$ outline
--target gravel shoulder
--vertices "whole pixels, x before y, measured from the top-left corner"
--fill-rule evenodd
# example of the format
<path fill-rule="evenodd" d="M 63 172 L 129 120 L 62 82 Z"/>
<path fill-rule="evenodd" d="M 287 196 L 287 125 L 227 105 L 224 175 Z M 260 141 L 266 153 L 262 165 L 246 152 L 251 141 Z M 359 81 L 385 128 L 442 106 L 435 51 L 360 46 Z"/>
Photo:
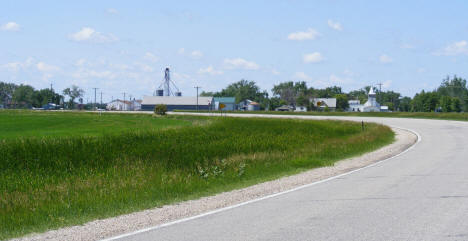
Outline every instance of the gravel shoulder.
<path fill-rule="evenodd" d="M 54 230 L 39 234 L 35 234 L 13 240 L 98 240 L 115 236 L 189 217 L 201 214 L 210 211 L 242 203 L 254 199 L 263 197 L 329 178 L 344 173 L 361 168 L 386 159 L 396 155 L 404 151 L 416 143 L 418 139 L 417 135 L 407 130 L 396 128 L 391 128 L 395 132 L 396 142 L 370 153 L 336 162 L 334 166 L 318 168 L 303 172 L 299 174 L 285 177 L 275 180 L 262 183 L 238 190 L 221 193 L 216 195 L 179 203 L 119 216 L 111 218 L 89 222 L 83 225 L 75 226 Z"/>

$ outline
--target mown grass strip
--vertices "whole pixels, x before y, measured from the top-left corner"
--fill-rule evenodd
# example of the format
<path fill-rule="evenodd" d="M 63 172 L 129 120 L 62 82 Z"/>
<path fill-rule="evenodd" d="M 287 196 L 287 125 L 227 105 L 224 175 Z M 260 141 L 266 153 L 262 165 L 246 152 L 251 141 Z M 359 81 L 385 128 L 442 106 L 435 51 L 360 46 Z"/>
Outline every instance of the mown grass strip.
<path fill-rule="evenodd" d="M 455 112 L 441 113 L 443 112 L 318 112 L 314 111 L 306 112 L 293 112 L 271 111 L 226 111 L 228 112 L 223 111 L 222 113 L 249 114 L 260 114 L 283 115 L 300 115 L 323 116 L 346 116 L 369 117 L 377 117 L 400 118 L 411 118 L 432 119 L 449 120 L 464 121 L 468 121 L 468 113 L 464 112 L 457 113 Z M 222 112 L 216 111 L 198 111 L 204 113 L 220 113 Z M 197 112 L 197 111 L 175 110 L 175 112 Z"/>
<path fill-rule="evenodd" d="M 0 144 L 1 159 L 0 164 L 0 239 L 8 238 L 65 226 L 80 224 L 94 219 L 108 217 L 195 198 L 246 186 L 317 167 L 331 165 L 338 160 L 370 151 L 393 141 L 394 134 L 388 127 L 369 123 L 363 132 L 359 123 L 340 121 L 325 121 L 266 119 L 216 118 L 180 116 L 166 119 L 196 123 L 182 128 L 127 132 L 118 135 L 78 136 L 51 138 L 21 138 L 4 140 Z"/>

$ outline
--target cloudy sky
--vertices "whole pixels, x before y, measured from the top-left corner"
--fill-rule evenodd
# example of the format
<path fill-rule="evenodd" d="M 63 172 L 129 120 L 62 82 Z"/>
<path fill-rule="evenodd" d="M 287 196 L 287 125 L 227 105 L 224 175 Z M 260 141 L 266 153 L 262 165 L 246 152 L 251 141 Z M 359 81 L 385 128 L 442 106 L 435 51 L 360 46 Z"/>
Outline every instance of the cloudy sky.
<path fill-rule="evenodd" d="M 86 90 L 89 98 L 94 95 L 92 88 L 96 87 L 103 92 L 104 101 L 122 96 L 123 91 L 137 98 L 152 94 L 162 81 L 164 67 L 171 67 L 173 80 L 186 96 L 195 95 L 194 86 L 199 85 L 206 91 L 218 90 L 242 78 L 256 81 L 262 89 L 271 90 L 274 84 L 285 81 L 305 81 L 311 86 L 319 88 L 334 85 L 340 85 L 347 91 L 383 82 L 384 89 L 398 91 L 411 97 L 422 89 L 430 90 L 436 88 L 445 76 L 456 74 L 468 79 L 468 1 L 353 1 L 349 0 L 309 1 L 290 0 L 278 1 L 104 1 L 41 1 L 3 0 L 0 5 L 0 81 L 29 84 L 37 88 L 46 88 L 52 83 L 57 90 L 75 84 Z"/>

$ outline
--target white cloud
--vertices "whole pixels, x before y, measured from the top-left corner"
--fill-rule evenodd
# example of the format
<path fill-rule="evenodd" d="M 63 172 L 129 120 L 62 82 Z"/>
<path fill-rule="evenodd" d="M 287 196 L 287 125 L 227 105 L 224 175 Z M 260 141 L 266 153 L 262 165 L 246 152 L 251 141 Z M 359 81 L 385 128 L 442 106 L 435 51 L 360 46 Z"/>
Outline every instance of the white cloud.
<path fill-rule="evenodd" d="M 308 76 L 308 75 L 303 72 L 296 72 L 293 76 L 293 78 L 300 80 L 307 81 L 311 80 L 312 78 Z"/>
<path fill-rule="evenodd" d="M 112 14 L 117 14 L 120 12 L 118 10 L 113 8 L 109 8 L 108 10 L 107 8 L 107 13 Z"/>
<path fill-rule="evenodd" d="M 231 59 L 224 59 L 224 63 L 227 69 L 239 69 L 256 70 L 260 68 L 259 65 L 254 62 L 245 60 L 246 59 L 239 58 L 235 58 Z"/>
<path fill-rule="evenodd" d="M 303 57 L 303 61 L 306 63 L 318 63 L 323 61 L 323 56 L 318 52 L 313 52 L 315 53 L 305 54 Z"/>
<path fill-rule="evenodd" d="M 310 28 L 306 31 L 302 31 L 291 33 L 288 35 L 288 39 L 291 40 L 296 40 L 300 41 L 305 40 L 313 40 L 320 36 L 321 36 L 321 34 L 315 30 L 311 28 Z"/>
<path fill-rule="evenodd" d="M 144 59 L 148 60 L 152 62 L 154 62 L 158 61 L 159 58 L 154 54 L 150 52 L 146 52 L 144 56 Z"/>
<path fill-rule="evenodd" d="M 141 71 L 146 72 L 153 72 L 154 70 L 154 68 L 148 65 L 140 63 L 135 64 L 138 66 L 139 66 Z"/>
<path fill-rule="evenodd" d="M 52 72 L 60 70 L 60 68 L 56 66 L 47 64 L 43 62 L 40 62 L 36 64 L 37 69 L 42 72 Z"/>
<path fill-rule="evenodd" d="M 72 75 L 74 78 L 81 79 L 94 78 L 113 79 L 117 77 L 118 76 L 114 73 L 108 70 L 100 71 L 90 70 L 81 68 Z"/>
<path fill-rule="evenodd" d="M 426 72 L 426 69 L 421 67 L 417 69 L 418 74 L 419 73 L 423 73 Z"/>
<path fill-rule="evenodd" d="M 20 25 L 14 22 L 9 22 L 0 26 L 0 29 L 4 31 L 19 31 L 20 29 Z"/>
<path fill-rule="evenodd" d="M 275 69 L 272 69 L 271 72 L 273 75 L 278 75 L 281 73 Z"/>
<path fill-rule="evenodd" d="M 218 75 L 224 74 L 223 73 L 223 71 L 219 70 L 215 70 L 212 65 L 211 67 L 211 65 L 206 68 L 200 68 L 198 72 L 200 74 Z"/>
<path fill-rule="evenodd" d="M 203 53 L 202 52 L 198 50 L 195 50 L 191 52 L 190 56 L 195 59 L 199 59 L 199 58 L 203 57 Z"/>
<path fill-rule="evenodd" d="M 87 59 L 81 58 L 79 59 L 75 62 L 75 66 L 79 66 L 80 67 L 85 65 L 87 61 L 85 60 Z"/>
<path fill-rule="evenodd" d="M 328 26 L 333 29 L 339 31 L 341 31 L 343 29 L 342 26 L 339 22 L 335 22 L 332 20 L 328 20 Z"/>
<path fill-rule="evenodd" d="M 416 47 L 414 45 L 407 43 L 403 43 L 400 47 L 403 49 L 413 49 Z"/>
<path fill-rule="evenodd" d="M 384 54 L 379 57 L 379 61 L 382 63 L 389 63 L 393 62 L 393 59 L 387 55 L 385 54 Z"/>
<path fill-rule="evenodd" d="M 181 55 L 185 53 L 185 49 L 183 48 L 179 48 L 178 53 L 178 54 L 182 54 Z"/>
<path fill-rule="evenodd" d="M 93 28 L 87 27 L 83 27 L 81 30 L 75 33 L 69 35 L 69 38 L 74 41 L 80 42 L 84 42 L 103 43 L 114 42 L 118 40 L 114 35 L 110 34 L 106 34 L 95 31 Z"/>
<path fill-rule="evenodd" d="M 329 77 L 329 81 L 330 85 L 336 85 L 340 86 L 349 84 L 354 82 L 354 80 L 352 78 L 348 77 L 343 77 L 333 74 L 332 73 Z"/>
<path fill-rule="evenodd" d="M 456 42 L 450 44 L 443 49 L 438 51 L 432 54 L 440 56 L 441 55 L 449 56 L 462 55 L 468 55 L 468 42 L 464 40 Z"/>
<path fill-rule="evenodd" d="M 382 85 L 383 88 L 389 88 L 391 86 L 392 82 L 392 80 L 387 80 L 383 82 Z"/>
<path fill-rule="evenodd" d="M 8 63 L 1 66 L 3 68 L 8 70 L 9 71 L 14 72 L 18 72 L 23 66 L 23 64 L 18 62 L 10 62 L 12 63 Z"/>

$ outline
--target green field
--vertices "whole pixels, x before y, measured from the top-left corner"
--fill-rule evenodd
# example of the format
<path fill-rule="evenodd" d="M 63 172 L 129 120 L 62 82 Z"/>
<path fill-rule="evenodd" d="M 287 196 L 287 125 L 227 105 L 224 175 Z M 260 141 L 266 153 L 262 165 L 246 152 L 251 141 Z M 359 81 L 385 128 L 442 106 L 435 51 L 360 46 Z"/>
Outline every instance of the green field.
<path fill-rule="evenodd" d="M 373 150 L 393 141 L 395 134 L 386 126 L 368 123 L 363 131 L 360 123 L 339 121 L 285 120 L 281 119 L 206 117 L 181 116 L 155 117 L 148 115 L 77 113 L 22 112 L 0 111 L 1 142 L 0 149 L 0 239 L 9 238 L 60 227 L 85 223 L 91 220 L 113 216 L 213 194 L 242 187 L 296 173 L 315 167 L 331 165 L 338 160 Z"/>
<path fill-rule="evenodd" d="M 127 131 L 142 131 L 155 130 L 169 127 L 186 126 L 191 125 L 191 122 L 182 120 L 171 120 L 164 118 L 154 118 L 149 115 L 123 114 L 107 114 L 105 113 L 101 115 L 93 113 L 73 112 L 58 112 L 36 111 L 12 110 L 0 110 L 0 139 L 10 139 L 20 137 L 59 137 L 74 136 L 78 135 L 83 136 L 99 136 L 117 134 Z"/>
<path fill-rule="evenodd" d="M 413 118 L 434 119 L 449 120 L 464 121 L 468 121 L 468 113 L 464 112 L 459 113 L 453 112 L 448 113 L 434 112 L 319 112 L 315 111 L 303 112 L 292 112 L 270 111 L 232 111 L 224 112 L 221 113 L 250 114 L 260 114 L 283 115 L 301 115 L 324 116 L 349 116 L 372 117 L 379 117 L 402 118 Z M 194 111 L 187 111 L 177 110 L 174 112 L 196 112 Z M 211 111 L 211 113 L 220 113 L 219 111 Z M 198 111 L 201 112 L 207 113 L 210 111 Z"/>

